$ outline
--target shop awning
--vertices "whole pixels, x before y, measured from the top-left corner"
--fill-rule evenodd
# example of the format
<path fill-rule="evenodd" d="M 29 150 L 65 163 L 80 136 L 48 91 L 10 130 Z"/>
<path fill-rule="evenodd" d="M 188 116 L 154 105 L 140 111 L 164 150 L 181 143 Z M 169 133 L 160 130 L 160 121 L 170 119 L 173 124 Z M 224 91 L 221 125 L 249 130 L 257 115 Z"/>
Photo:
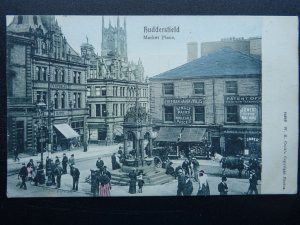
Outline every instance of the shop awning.
<path fill-rule="evenodd" d="M 205 135 L 206 129 L 207 128 L 184 128 L 182 133 L 180 141 L 183 142 L 199 142 L 203 141 L 203 136 Z"/>
<path fill-rule="evenodd" d="M 182 128 L 174 127 L 161 127 L 158 134 L 157 139 L 156 137 L 155 141 L 168 142 L 177 142 L 180 135 L 181 129 Z"/>
<path fill-rule="evenodd" d="M 75 131 L 67 124 L 55 124 L 54 127 L 67 139 L 76 138 L 74 137 L 79 137 L 80 135 Z"/>

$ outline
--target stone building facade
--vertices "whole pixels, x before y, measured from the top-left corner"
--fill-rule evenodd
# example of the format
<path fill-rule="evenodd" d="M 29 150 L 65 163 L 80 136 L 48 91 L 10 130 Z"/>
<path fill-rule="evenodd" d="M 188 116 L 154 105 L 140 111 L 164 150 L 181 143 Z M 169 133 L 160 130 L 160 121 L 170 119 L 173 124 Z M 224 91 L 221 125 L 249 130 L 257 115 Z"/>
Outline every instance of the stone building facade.
<path fill-rule="evenodd" d="M 17 147 L 19 152 L 34 151 L 39 151 L 48 144 L 49 149 L 63 148 L 61 149 L 69 148 L 70 141 L 74 137 L 80 137 L 82 143 L 86 140 L 86 123 L 88 113 L 86 103 L 86 72 L 87 66 L 79 54 L 74 51 L 65 38 L 54 16 L 34 16 L 20 15 L 14 17 L 13 21 L 7 28 L 7 79 L 8 91 L 7 95 L 8 103 L 8 127 L 9 143 L 8 145 L 9 151 Z M 40 141 L 41 137 L 37 126 L 39 119 L 36 112 L 36 104 L 40 102 L 44 102 L 46 107 L 43 117 L 43 124 L 47 129 L 44 141 Z"/>
<path fill-rule="evenodd" d="M 115 138 L 123 136 L 123 127 L 124 117 L 129 109 L 134 106 L 137 97 L 140 105 L 147 111 L 149 110 L 149 102 L 148 85 L 144 77 L 144 68 L 140 59 L 137 63 L 129 62 L 127 54 L 127 42 L 126 23 L 125 19 L 122 27 L 119 18 L 117 20 L 117 26 L 112 26 L 110 21 L 106 29 L 104 18 L 102 18 L 102 33 L 101 56 L 95 55 L 94 48 L 91 44 L 87 43 L 82 44 L 81 49 L 82 56 L 88 65 L 87 76 L 87 98 L 89 110 L 88 125 L 88 139 L 90 143 L 111 144 L 114 142 Z"/>
<path fill-rule="evenodd" d="M 206 143 L 211 146 L 212 152 L 217 152 L 223 155 L 252 154 L 261 154 L 261 61 L 230 48 L 223 48 L 207 56 L 198 59 L 171 70 L 150 78 L 150 102 L 151 106 L 150 111 L 153 123 L 159 132 L 156 141 L 172 143 L 176 148 L 191 148 L 196 145 Z"/>

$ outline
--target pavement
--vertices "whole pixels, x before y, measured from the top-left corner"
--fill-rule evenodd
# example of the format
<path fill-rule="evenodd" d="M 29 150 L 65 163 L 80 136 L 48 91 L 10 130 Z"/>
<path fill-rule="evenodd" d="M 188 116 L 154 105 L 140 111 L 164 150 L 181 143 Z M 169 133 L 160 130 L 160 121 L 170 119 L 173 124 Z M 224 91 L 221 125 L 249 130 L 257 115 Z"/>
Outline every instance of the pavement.
<path fill-rule="evenodd" d="M 20 162 L 15 162 L 11 157 L 7 161 L 8 176 L 7 179 L 8 183 L 7 194 L 8 197 L 23 197 L 22 193 L 29 197 L 41 197 L 45 196 L 52 197 L 75 196 L 92 196 L 90 183 L 85 180 L 90 174 L 90 169 L 97 169 L 93 168 L 80 170 L 79 189 L 76 193 L 73 193 L 72 188 L 72 178 L 70 174 L 66 174 L 62 176 L 61 186 L 59 190 L 54 186 L 39 185 L 39 187 L 33 186 L 33 183 L 27 182 L 28 190 L 22 190 L 16 189 L 16 185 L 18 182 L 17 177 L 17 173 L 21 167 L 22 162 L 28 163 L 30 159 L 34 160 L 35 164 L 40 161 L 40 154 L 36 156 L 20 155 Z M 57 156 L 61 159 L 64 152 L 69 157 L 73 153 L 76 161 L 77 162 L 82 162 L 86 160 L 96 160 L 99 156 L 103 159 L 109 170 L 111 170 L 111 159 L 110 157 L 113 153 L 118 151 L 120 145 L 105 146 L 93 145 L 89 145 L 88 151 L 83 153 L 83 148 L 69 151 L 67 150 L 53 153 L 49 153 L 49 157 L 54 158 Z M 172 196 L 176 195 L 177 189 L 177 180 L 174 180 L 166 184 L 151 186 L 144 186 L 143 193 L 129 194 L 128 191 L 128 186 L 122 186 L 112 185 L 111 196 Z M 200 164 L 200 169 L 207 171 L 208 177 L 208 181 L 210 185 L 211 195 L 218 195 L 217 185 L 220 181 L 220 175 L 222 171 L 219 162 L 211 160 L 198 160 Z M 228 195 L 242 195 L 247 191 L 249 184 L 248 179 L 242 179 L 236 178 L 237 171 L 227 171 L 226 175 L 228 179 L 227 182 L 229 189 Z M 177 160 L 172 160 L 174 168 L 175 167 L 182 164 L 183 159 L 179 159 Z M 197 195 L 198 183 L 194 182 L 193 184 L 194 188 L 193 195 Z M 260 180 L 259 182 L 258 189 L 260 194 Z M 48 154 L 44 154 L 44 161 Z M 45 195 L 45 190 L 49 194 Z"/>

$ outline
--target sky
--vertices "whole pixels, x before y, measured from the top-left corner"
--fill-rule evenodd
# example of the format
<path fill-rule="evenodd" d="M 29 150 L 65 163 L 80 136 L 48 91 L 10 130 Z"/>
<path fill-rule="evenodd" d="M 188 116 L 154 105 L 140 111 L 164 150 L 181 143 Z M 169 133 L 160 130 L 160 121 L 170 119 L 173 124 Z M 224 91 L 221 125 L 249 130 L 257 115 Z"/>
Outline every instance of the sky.
<path fill-rule="evenodd" d="M 151 77 L 186 63 L 187 61 L 187 42 L 198 42 L 199 56 L 200 58 L 200 44 L 203 42 L 214 41 L 218 41 L 223 38 L 234 37 L 243 37 L 245 38 L 261 36 L 262 28 L 262 17 L 250 16 L 126 16 L 128 56 L 129 61 L 137 62 L 140 57 L 143 64 L 145 72 L 145 76 Z M 73 49 L 80 53 L 80 45 L 88 40 L 95 48 L 96 53 L 101 54 L 101 40 L 102 16 L 56 16 L 58 23 L 61 27 L 63 33 Z M 144 33 L 144 27 L 152 28 L 153 27 L 179 27 L 179 32 L 173 33 Z M 106 28 L 111 20 L 111 25 L 116 26 L 117 22 L 117 16 L 104 16 Z M 159 36 L 159 40 L 148 39 L 144 39 L 144 35 L 153 36 Z M 162 40 L 162 35 L 173 36 L 174 39 Z M 13 16 L 7 16 L 7 25 L 12 21 Z M 120 16 L 120 23 L 123 27 L 124 16 Z"/>

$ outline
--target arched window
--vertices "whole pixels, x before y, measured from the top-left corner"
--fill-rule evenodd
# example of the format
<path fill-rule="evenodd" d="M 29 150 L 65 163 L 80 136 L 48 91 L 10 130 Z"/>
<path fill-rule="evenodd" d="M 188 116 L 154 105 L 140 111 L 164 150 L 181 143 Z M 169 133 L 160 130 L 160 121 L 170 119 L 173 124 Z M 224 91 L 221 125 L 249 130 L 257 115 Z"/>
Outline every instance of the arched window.
<path fill-rule="evenodd" d="M 61 108 L 64 109 L 65 107 L 65 93 L 62 93 L 61 98 Z"/>
<path fill-rule="evenodd" d="M 45 71 L 47 71 L 46 68 L 47 67 L 42 67 L 43 79 L 45 82 L 47 79 L 47 72 Z"/>
<path fill-rule="evenodd" d="M 61 71 L 61 82 L 65 82 L 65 72 L 63 71 Z"/>
<path fill-rule="evenodd" d="M 73 83 L 76 83 L 76 73 L 77 72 L 73 71 Z"/>
<path fill-rule="evenodd" d="M 54 96 L 54 108 L 57 109 L 58 109 L 58 94 L 57 92 Z"/>
<path fill-rule="evenodd" d="M 77 107 L 80 108 L 81 108 L 81 93 L 78 93 L 77 96 Z"/>
<path fill-rule="evenodd" d="M 38 25 L 37 16 L 33 16 L 33 21 L 35 25 Z"/>
<path fill-rule="evenodd" d="M 77 74 L 77 78 L 78 82 L 76 83 L 80 84 L 80 82 L 81 72 L 78 72 Z"/>
<path fill-rule="evenodd" d="M 41 67 L 37 66 L 36 65 L 36 70 L 37 80 L 41 80 Z"/>
<path fill-rule="evenodd" d="M 46 42 L 44 41 L 42 41 L 42 54 L 46 54 L 47 53 L 47 49 Z"/>
<path fill-rule="evenodd" d="M 58 71 L 59 70 L 55 69 L 54 78 L 55 78 L 55 82 L 58 82 Z"/>
<path fill-rule="evenodd" d="M 18 24 L 22 24 L 23 20 L 23 16 L 18 16 Z"/>

